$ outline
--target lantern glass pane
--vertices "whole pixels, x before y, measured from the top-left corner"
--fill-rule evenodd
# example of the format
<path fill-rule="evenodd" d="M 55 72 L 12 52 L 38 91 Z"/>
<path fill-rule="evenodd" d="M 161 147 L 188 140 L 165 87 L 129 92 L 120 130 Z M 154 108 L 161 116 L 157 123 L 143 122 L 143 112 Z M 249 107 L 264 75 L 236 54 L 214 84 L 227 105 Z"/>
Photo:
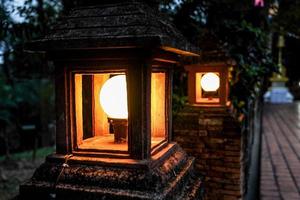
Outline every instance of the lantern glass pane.
<path fill-rule="evenodd" d="M 196 88 L 195 86 L 196 92 L 196 102 L 199 103 L 209 103 L 207 104 L 214 103 L 220 103 L 220 74 L 217 72 L 201 72 L 197 73 L 195 78 L 196 82 Z"/>
<path fill-rule="evenodd" d="M 87 150 L 124 151 L 124 152 L 128 151 L 128 128 L 127 97 L 126 76 L 124 72 L 122 73 L 104 73 L 82 74 L 76 73 L 74 76 L 74 84 L 75 92 L 74 90 L 75 102 L 75 133 L 76 145 L 75 149 L 80 150 Z"/>
<path fill-rule="evenodd" d="M 166 131 L 167 133 L 166 124 L 166 82 L 167 84 L 166 77 L 166 73 L 164 72 L 154 72 L 152 73 L 151 82 L 151 147 L 153 148 L 163 142 L 166 138 Z"/>

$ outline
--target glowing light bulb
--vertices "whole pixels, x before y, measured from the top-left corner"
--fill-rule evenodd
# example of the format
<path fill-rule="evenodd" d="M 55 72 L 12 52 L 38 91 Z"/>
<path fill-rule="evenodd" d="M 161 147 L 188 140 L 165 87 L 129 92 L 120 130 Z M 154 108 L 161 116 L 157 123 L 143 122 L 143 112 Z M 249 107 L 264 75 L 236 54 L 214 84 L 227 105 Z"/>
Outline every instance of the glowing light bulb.
<path fill-rule="evenodd" d="M 213 92 L 219 89 L 220 85 L 220 79 L 218 75 L 214 73 L 206 73 L 206 74 L 202 76 L 201 81 L 201 86 L 204 91 L 209 92 Z"/>
<path fill-rule="evenodd" d="M 99 97 L 100 103 L 104 111 L 110 118 L 119 119 L 126 119 L 128 118 L 127 97 L 126 76 L 124 75 L 117 75 L 107 80 L 102 87 L 100 93 Z"/>

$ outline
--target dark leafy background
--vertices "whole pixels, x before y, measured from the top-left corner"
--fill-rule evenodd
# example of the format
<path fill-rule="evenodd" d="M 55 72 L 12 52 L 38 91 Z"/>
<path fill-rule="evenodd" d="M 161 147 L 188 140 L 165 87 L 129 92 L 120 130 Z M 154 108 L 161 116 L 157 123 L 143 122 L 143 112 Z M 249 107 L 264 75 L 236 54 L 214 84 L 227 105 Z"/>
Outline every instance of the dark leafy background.
<path fill-rule="evenodd" d="M 150 6 L 156 6 L 170 18 L 181 32 L 195 45 L 201 48 L 203 40 L 207 35 L 217 39 L 216 44 L 224 50 L 236 61 L 237 65 L 233 73 L 233 78 L 231 82 L 231 92 L 230 97 L 234 106 L 240 113 L 247 114 L 247 103 L 251 98 L 255 98 L 267 85 L 266 77 L 270 76 L 271 72 L 276 71 L 277 67 L 273 62 L 276 58 L 276 46 L 269 43 L 275 39 L 281 27 L 283 31 L 288 37 L 288 43 L 299 43 L 299 36 L 300 8 L 298 0 L 279 0 L 279 9 L 276 16 L 271 19 L 268 15 L 270 7 L 274 4 L 274 0 L 265 0 L 265 7 L 255 7 L 252 0 L 243 1 L 237 0 L 183 0 L 179 1 L 169 0 L 160 1 L 148 0 Z M 11 9 L 12 0 L 0 0 L 0 47 L 3 61 L 0 65 L 0 138 L 7 144 L 12 127 L 19 127 L 23 124 L 30 123 L 36 124 L 42 132 L 47 130 L 47 125 L 54 120 L 53 66 L 45 60 L 42 54 L 29 54 L 23 51 L 25 43 L 42 36 L 49 31 L 56 20 L 62 13 L 66 12 L 75 5 L 89 3 L 94 0 L 36 0 L 25 0 L 25 4 Z M 174 112 L 178 111 L 186 101 L 186 75 L 182 68 L 175 72 L 174 85 Z M 288 64 L 293 67 L 297 61 L 293 53 L 295 49 L 287 49 Z M 11 16 L 12 11 L 23 17 L 23 21 L 17 21 Z M 299 70 L 294 68 L 293 74 L 296 81 Z M 8 142 L 8 148 L 12 146 L 15 141 Z"/>

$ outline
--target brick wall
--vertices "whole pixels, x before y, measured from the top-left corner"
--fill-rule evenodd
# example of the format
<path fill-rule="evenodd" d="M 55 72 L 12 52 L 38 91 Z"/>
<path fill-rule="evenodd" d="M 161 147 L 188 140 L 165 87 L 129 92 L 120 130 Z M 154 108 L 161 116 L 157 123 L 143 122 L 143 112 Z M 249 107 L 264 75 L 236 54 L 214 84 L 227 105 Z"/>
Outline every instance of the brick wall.
<path fill-rule="evenodd" d="M 187 153 L 196 158 L 195 166 L 199 173 L 205 176 L 205 180 L 206 200 L 230 200 L 241 199 L 245 191 L 246 185 L 246 180 L 244 174 L 247 166 L 246 163 L 247 158 L 245 153 L 247 148 L 246 140 L 241 133 L 240 125 L 230 113 L 228 109 L 224 108 L 207 108 L 190 106 L 186 106 L 178 115 L 174 117 L 173 128 L 174 132 L 173 139 L 179 143 L 184 148 Z"/>

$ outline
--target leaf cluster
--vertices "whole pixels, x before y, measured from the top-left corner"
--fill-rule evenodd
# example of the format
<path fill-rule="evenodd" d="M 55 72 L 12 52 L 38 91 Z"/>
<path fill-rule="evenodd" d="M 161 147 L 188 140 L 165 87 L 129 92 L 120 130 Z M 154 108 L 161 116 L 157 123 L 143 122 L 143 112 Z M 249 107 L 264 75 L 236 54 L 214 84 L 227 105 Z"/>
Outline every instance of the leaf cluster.
<path fill-rule="evenodd" d="M 2 63 L 0 63 L 0 121 L 4 124 L 8 124 L 17 121 L 19 116 L 18 111 L 21 107 L 30 107 L 33 113 L 39 109 L 39 105 L 42 98 L 48 98 L 50 102 L 53 101 L 53 85 L 50 80 L 45 80 L 51 76 L 46 69 L 48 65 L 44 55 L 30 55 L 23 50 L 26 43 L 42 36 L 49 31 L 59 15 L 60 11 L 60 1 L 42 0 L 25 0 L 23 5 L 15 5 L 13 0 L 2 0 L 0 6 L 0 52 L 2 59 Z M 27 114 L 29 117 L 32 113 Z M 52 102 L 51 107 L 53 107 Z"/>
<path fill-rule="evenodd" d="M 233 78 L 231 82 L 231 93 L 230 97 L 233 104 L 240 113 L 247 113 L 247 102 L 258 95 L 262 91 L 264 80 L 274 71 L 276 71 L 276 67 L 272 61 L 270 46 L 270 29 L 268 17 L 268 2 L 265 8 L 254 8 L 253 1 L 227 0 L 182 0 L 178 6 L 174 6 L 175 1 L 168 6 L 164 6 L 164 10 L 172 9 L 168 12 L 172 17 L 174 22 L 177 26 L 190 41 L 201 49 L 203 46 L 203 42 L 202 38 L 208 35 L 218 39 L 214 42 L 229 55 L 236 63 L 233 73 Z"/>

